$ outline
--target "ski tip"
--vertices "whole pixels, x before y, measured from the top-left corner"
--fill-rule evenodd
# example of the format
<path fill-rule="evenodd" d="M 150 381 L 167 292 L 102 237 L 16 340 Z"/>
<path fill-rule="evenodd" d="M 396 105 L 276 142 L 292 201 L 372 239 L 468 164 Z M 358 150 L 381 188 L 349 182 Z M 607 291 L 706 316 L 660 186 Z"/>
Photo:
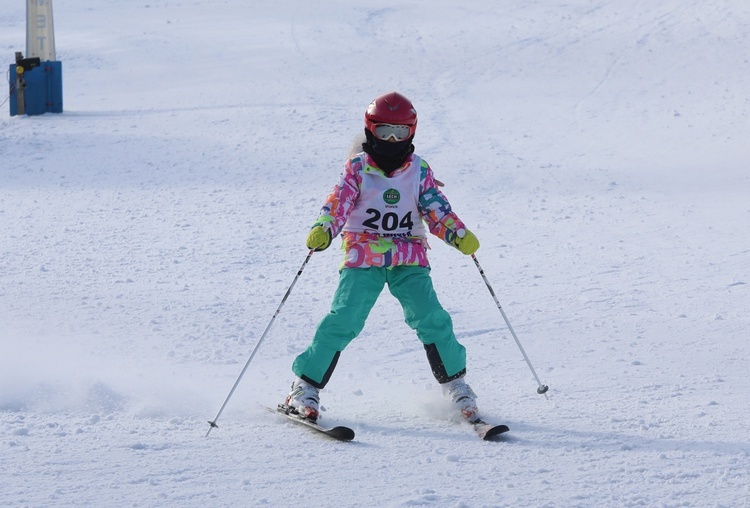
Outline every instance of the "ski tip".
<path fill-rule="evenodd" d="M 341 441 L 352 441 L 355 437 L 355 432 L 351 428 L 340 426 L 338 426 L 333 428 L 326 431 L 326 434 L 337 439 Z"/>
<path fill-rule="evenodd" d="M 483 440 L 488 441 L 496 440 L 504 434 L 510 430 L 508 426 L 504 425 L 499 425 L 491 428 L 482 436 Z"/>
<path fill-rule="evenodd" d="M 269 408 L 269 410 L 277 413 L 299 424 L 304 425 L 321 433 L 333 439 L 340 441 L 353 441 L 355 434 L 351 428 L 343 426 L 338 426 L 330 428 L 323 427 L 315 420 L 300 416 L 289 407 L 283 404 L 278 404 L 277 409 L 273 410 Z"/>

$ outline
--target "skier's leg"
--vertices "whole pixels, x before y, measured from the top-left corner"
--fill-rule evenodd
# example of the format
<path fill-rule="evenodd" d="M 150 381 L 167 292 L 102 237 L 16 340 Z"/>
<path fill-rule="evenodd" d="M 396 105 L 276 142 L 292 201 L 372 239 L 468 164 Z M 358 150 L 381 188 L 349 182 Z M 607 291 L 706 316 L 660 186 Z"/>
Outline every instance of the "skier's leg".
<path fill-rule="evenodd" d="M 464 347 L 459 343 L 454 335 L 452 321 L 448 312 L 443 309 L 434 290 L 428 268 L 413 266 L 398 266 L 389 271 L 388 276 L 389 290 L 400 302 L 404 311 L 405 321 L 413 329 L 424 346 L 434 375 L 438 382 L 442 384 L 461 377 L 466 373 L 466 352 Z"/>
<path fill-rule="evenodd" d="M 340 273 L 339 285 L 334 295 L 330 312 L 320 321 L 312 342 L 304 352 L 295 359 L 292 370 L 299 377 L 317 388 L 323 388 L 327 383 L 336 365 L 340 353 L 361 331 L 368 315 L 376 301 L 385 283 L 385 269 L 377 268 L 345 268 Z"/>

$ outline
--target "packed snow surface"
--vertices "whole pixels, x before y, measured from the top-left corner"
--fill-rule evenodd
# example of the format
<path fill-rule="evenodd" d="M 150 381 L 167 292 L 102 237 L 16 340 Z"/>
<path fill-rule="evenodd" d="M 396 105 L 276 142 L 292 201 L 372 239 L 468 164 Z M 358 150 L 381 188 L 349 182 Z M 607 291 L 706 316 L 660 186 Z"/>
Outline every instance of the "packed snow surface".
<path fill-rule="evenodd" d="M 749 365 L 750 303 L 750 8 L 745 0 L 636 2 L 630 0 L 506 1 L 389 0 L 382 2 L 326 2 L 57 0 L 54 4 L 57 56 L 63 63 L 64 114 L 11 118 L 5 103 L 0 120 L 0 501 L 3 506 L 138 506 L 731 507 L 750 506 Z M 335 290 L 341 254 L 336 247 L 313 255 L 212 432 L 209 426 L 306 257 L 304 238 L 362 126 L 364 109 L 375 96 L 395 89 L 411 98 L 419 113 L 416 150 L 431 164 L 455 210 L 482 241 L 477 256 L 550 398 L 536 394 L 537 384 L 471 259 L 433 238 L 430 252 L 435 286 L 469 355 L 469 381 L 486 419 L 512 427 L 503 443 L 482 442 L 453 416 L 395 299 L 385 290 L 360 337 L 344 352 L 331 382 L 322 393 L 322 423 L 349 425 L 358 433 L 354 443 L 336 443 L 266 411 L 284 398 L 292 379 L 291 362 L 306 347 Z M 25 44 L 25 2 L 4 2 L 0 16 L 0 47 L 8 65 Z"/>

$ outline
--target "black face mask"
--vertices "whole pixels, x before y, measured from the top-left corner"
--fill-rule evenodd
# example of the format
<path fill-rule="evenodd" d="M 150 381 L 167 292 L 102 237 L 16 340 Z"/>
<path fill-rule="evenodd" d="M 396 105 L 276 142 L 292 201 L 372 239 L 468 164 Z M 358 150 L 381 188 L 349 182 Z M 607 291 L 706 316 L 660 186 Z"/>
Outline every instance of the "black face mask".
<path fill-rule="evenodd" d="M 371 156 L 378 167 L 388 174 L 402 166 L 406 160 L 414 151 L 414 147 L 412 143 L 413 137 L 399 142 L 391 142 L 378 139 L 373 136 L 371 132 L 365 129 L 365 134 L 368 141 L 362 144 L 363 150 Z"/>

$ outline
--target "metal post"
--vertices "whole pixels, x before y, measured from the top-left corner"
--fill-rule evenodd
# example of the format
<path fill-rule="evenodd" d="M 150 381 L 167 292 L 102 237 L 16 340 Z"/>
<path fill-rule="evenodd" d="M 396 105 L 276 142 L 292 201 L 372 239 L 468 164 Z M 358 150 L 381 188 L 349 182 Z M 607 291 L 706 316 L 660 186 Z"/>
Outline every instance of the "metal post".
<path fill-rule="evenodd" d="M 216 423 L 240 382 L 252 360 L 259 349 L 273 323 L 291 292 L 294 286 L 301 275 L 306 265 L 315 251 L 311 249 L 307 255 L 303 263 L 281 301 L 267 326 L 250 355 L 215 417 L 213 420 L 208 421 L 210 426 L 208 431 L 206 437 L 210 434 L 211 430 L 218 427 Z"/>
<path fill-rule="evenodd" d="M 547 385 L 542 384 L 526 353 L 519 340 L 500 303 L 485 274 L 475 255 L 473 253 L 471 256 L 476 266 L 504 319 L 507 326 L 511 333 L 526 362 L 538 384 L 537 393 L 542 394 L 548 399 L 546 393 L 549 388 Z"/>

